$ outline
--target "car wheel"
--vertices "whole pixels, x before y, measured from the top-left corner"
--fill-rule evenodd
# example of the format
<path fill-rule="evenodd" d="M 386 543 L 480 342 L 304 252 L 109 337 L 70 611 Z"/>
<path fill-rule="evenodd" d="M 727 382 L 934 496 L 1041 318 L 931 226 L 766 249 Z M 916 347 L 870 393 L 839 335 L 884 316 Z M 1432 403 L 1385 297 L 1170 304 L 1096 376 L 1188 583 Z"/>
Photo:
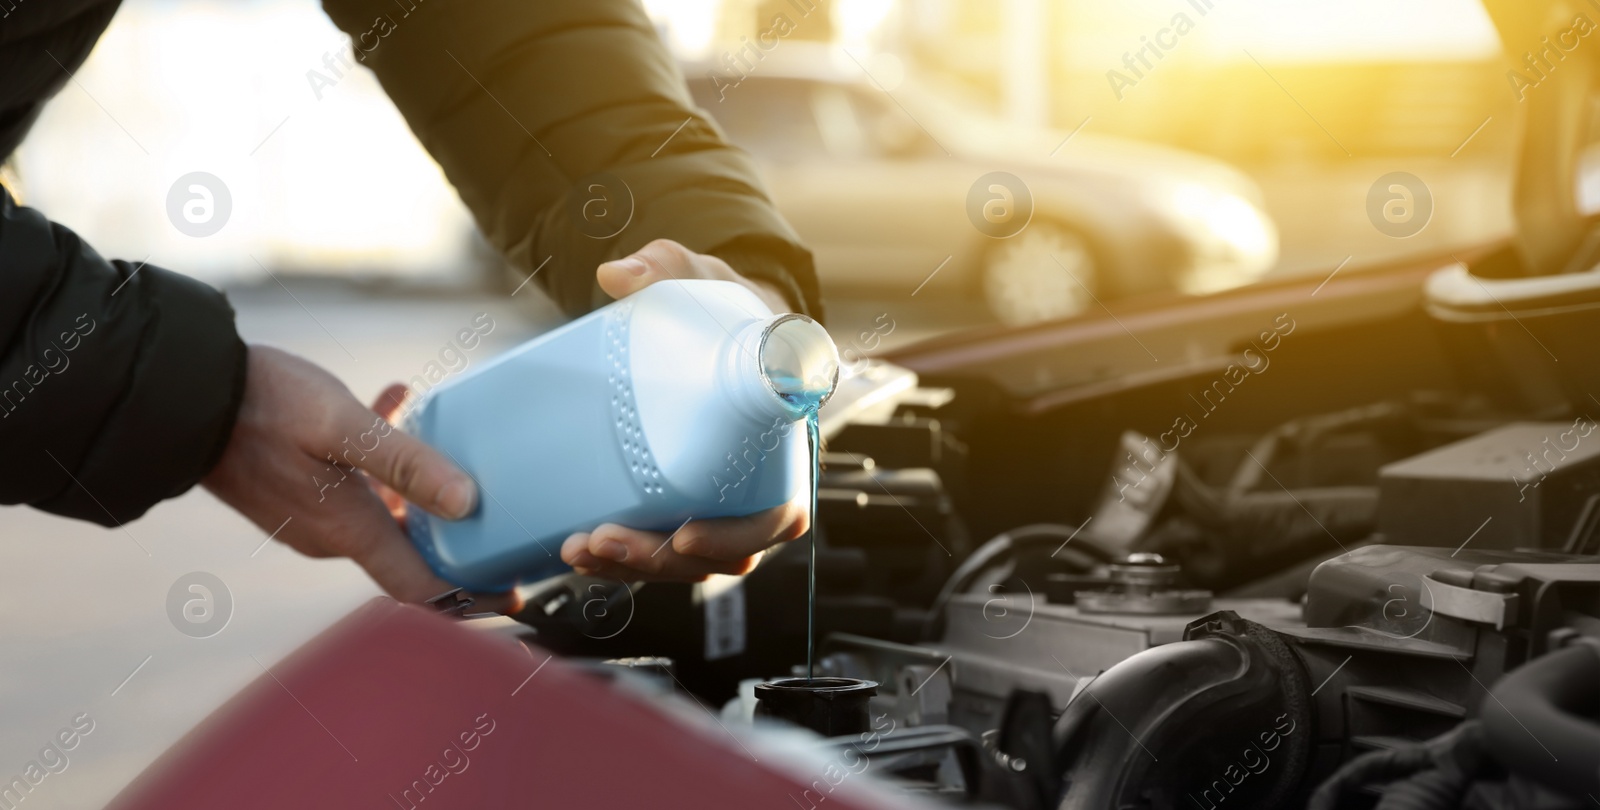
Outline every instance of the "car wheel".
<path fill-rule="evenodd" d="M 1100 282 L 1098 268 L 1087 241 L 1073 230 L 1053 223 L 1036 221 L 1014 236 L 996 243 L 985 254 L 982 270 L 984 293 L 990 309 L 999 320 L 1008 325 L 1025 325 L 1068 317 L 1081 313 L 1094 303 L 1094 293 Z"/>

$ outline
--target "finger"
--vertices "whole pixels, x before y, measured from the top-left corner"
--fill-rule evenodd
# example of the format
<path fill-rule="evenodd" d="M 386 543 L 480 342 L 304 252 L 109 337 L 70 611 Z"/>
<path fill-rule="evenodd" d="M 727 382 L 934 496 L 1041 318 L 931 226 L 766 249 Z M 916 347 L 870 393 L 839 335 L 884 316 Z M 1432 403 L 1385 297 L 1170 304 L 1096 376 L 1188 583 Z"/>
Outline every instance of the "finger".
<path fill-rule="evenodd" d="M 469 613 L 484 613 L 491 612 L 509 615 L 515 614 L 523 610 L 526 606 L 521 594 L 514 590 L 500 593 L 491 593 L 471 592 L 467 594 L 475 601 Z"/>
<path fill-rule="evenodd" d="M 601 561 L 593 567 L 575 567 L 574 571 L 583 576 L 627 582 L 680 582 L 691 583 L 704 581 L 713 574 L 741 575 L 753 567 L 753 561 L 742 565 L 722 563 L 723 569 L 714 571 L 694 570 L 696 566 L 679 565 L 677 561 L 670 561 L 658 572 L 648 572 L 609 562 Z"/>
<path fill-rule="evenodd" d="M 735 275 L 731 268 L 719 259 L 695 253 L 677 242 L 659 238 L 627 257 L 601 264 L 597 270 L 597 281 L 602 290 L 613 298 L 621 298 L 659 281 L 671 279 L 706 278 L 734 279 Z"/>
<path fill-rule="evenodd" d="M 643 574 L 594 556 L 587 548 L 592 535 L 586 531 L 570 535 L 563 543 L 561 554 L 562 559 L 572 566 L 579 575 L 630 581 L 643 578 Z"/>
<path fill-rule="evenodd" d="M 748 516 L 717 518 L 691 521 L 676 532 L 672 539 L 673 549 L 683 556 L 725 561 L 743 560 L 771 546 L 798 538 L 809 529 L 808 512 L 798 500 Z"/>
<path fill-rule="evenodd" d="M 593 566 L 575 566 L 573 571 L 581 576 L 630 582 L 646 579 L 646 575 L 626 568 L 601 561 L 597 561 Z"/>
<path fill-rule="evenodd" d="M 563 543 L 560 552 L 562 560 L 582 573 L 586 570 L 596 570 L 605 565 L 604 561 L 588 552 L 590 533 L 584 532 L 571 534 Z"/>
<path fill-rule="evenodd" d="M 740 575 L 753 566 L 722 563 L 716 564 L 725 567 L 721 570 L 705 571 L 699 560 L 692 564 L 681 564 L 677 561 L 669 561 L 659 572 L 647 572 L 617 564 L 607 563 L 595 569 L 576 569 L 581 575 L 624 582 L 655 582 L 696 583 L 705 581 L 711 576 L 717 574 Z M 663 552 L 663 557 L 672 552 Z"/>
<path fill-rule="evenodd" d="M 383 389 L 375 399 L 370 409 L 391 423 L 396 422 L 395 417 L 400 411 L 409 394 L 409 389 L 403 384 L 397 382 L 390 384 Z"/>
<path fill-rule="evenodd" d="M 365 487 L 345 487 L 328 491 L 327 508 L 320 519 L 296 520 L 287 527 L 284 534 L 296 533 L 286 539 L 299 550 L 321 548 L 349 558 L 356 563 L 387 593 L 396 599 L 407 602 L 422 602 L 454 587 L 433 573 L 377 496 Z"/>
<path fill-rule="evenodd" d="M 347 521 L 331 531 L 344 538 L 338 551 L 356 562 L 388 594 L 402 602 L 421 603 L 457 587 L 437 576 L 428 566 L 404 532 L 403 525 L 384 513 L 388 509 L 369 491 L 353 487 L 342 503 L 336 503 Z M 523 607 L 522 598 L 514 591 L 499 593 L 474 592 L 469 594 L 475 601 L 470 613 L 496 612 L 513 614 Z"/>
<path fill-rule="evenodd" d="M 370 476 L 364 476 L 367 480 L 369 487 L 380 499 L 388 510 L 392 518 L 400 525 L 404 524 L 407 513 L 407 504 L 403 497 L 393 490 Z"/>
<path fill-rule="evenodd" d="M 353 405 L 342 421 L 347 427 L 342 460 L 370 474 L 408 501 L 446 519 L 459 519 L 471 513 L 476 504 L 477 496 L 475 482 L 440 453 L 419 440 L 392 427 L 388 421 L 372 411 Z"/>
<path fill-rule="evenodd" d="M 585 549 L 589 554 L 611 567 L 607 570 L 625 569 L 624 574 L 632 573 L 634 578 L 677 581 L 697 581 L 710 574 L 742 572 L 747 567 L 742 560 L 728 561 L 685 556 L 674 550 L 668 536 L 660 533 L 637 530 L 612 524 L 604 524 L 590 533 Z"/>
<path fill-rule="evenodd" d="M 512 590 L 507 592 L 493 593 L 474 592 L 469 594 L 474 601 L 472 613 L 490 612 L 513 614 L 520 611 L 525 605 L 520 594 Z M 400 383 L 391 383 L 378 394 L 370 409 L 389 423 L 394 422 L 410 392 L 406 386 Z M 397 524 L 403 527 L 406 504 L 405 499 L 392 488 L 373 478 L 372 489 L 380 498 Z M 443 593 L 443 589 L 433 594 Z"/>
<path fill-rule="evenodd" d="M 456 587 L 434 575 L 396 529 L 394 541 L 386 541 L 376 545 L 371 553 L 351 557 L 383 590 L 397 600 L 410 603 L 421 603 Z"/>
<path fill-rule="evenodd" d="M 370 551 L 351 556 L 385 592 L 398 600 L 413 603 L 421 603 L 452 590 L 456 587 L 434 574 L 403 535 L 398 542 L 388 536 L 378 540 Z M 516 613 L 524 607 L 520 594 L 514 590 L 500 593 L 471 592 L 467 594 L 474 602 L 468 613 Z"/>
<path fill-rule="evenodd" d="M 397 382 L 387 386 L 377 395 L 370 409 L 391 424 L 395 424 L 399 413 L 410 392 L 409 387 Z M 368 476 L 367 480 L 373 491 L 378 494 L 388 508 L 395 520 L 403 522 L 406 509 L 406 501 L 401 495 L 375 478 Z"/>
<path fill-rule="evenodd" d="M 704 566 L 686 566 L 672 556 L 677 554 L 669 548 L 659 555 L 664 558 L 654 572 L 643 571 L 595 557 L 587 551 L 586 545 L 590 537 L 590 533 L 581 533 L 569 538 L 569 542 L 575 542 L 579 550 L 573 553 L 563 553 L 564 558 L 571 556 L 576 573 L 586 576 L 630 582 L 635 581 L 671 581 L 694 582 L 702 581 L 712 573 L 740 575 L 753 568 L 757 557 L 733 563 L 717 563 L 713 566 L 721 569 L 703 573 Z"/>

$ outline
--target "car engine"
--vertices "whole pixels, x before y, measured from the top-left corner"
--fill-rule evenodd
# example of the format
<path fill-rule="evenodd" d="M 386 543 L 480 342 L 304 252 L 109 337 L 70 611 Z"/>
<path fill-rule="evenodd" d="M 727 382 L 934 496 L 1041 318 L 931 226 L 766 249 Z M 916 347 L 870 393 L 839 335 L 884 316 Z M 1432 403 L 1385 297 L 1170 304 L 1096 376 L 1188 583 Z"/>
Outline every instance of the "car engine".
<path fill-rule="evenodd" d="M 817 675 L 874 681 L 873 729 L 893 728 L 866 758 L 896 792 L 969 806 L 1016 808 L 1445 807 L 1573 808 L 1600 801 L 1600 438 L 1586 378 L 1540 356 L 1538 337 L 1505 323 L 1456 318 L 1422 289 L 1439 266 L 1391 269 L 1362 283 L 1306 296 L 1306 284 L 1235 295 L 1221 313 L 1190 306 L 1149 313 L 1166 331 L 1143 339 L 1153 353 L 1184 351 L 1190 362 L 1165 374 L 1126 375 L 1127 336 L 1078 323 L 1020 346 L 1016 332 L 923 348 L 864 366 L 826 431 L 817 530 Z M 668 676 L 671 691 L 688 694 L 728 723 L 750 723 L 756 684 L 804 672 L 806 550 L 803 540 L 772 553 L 744 578 L 645 587 L 575 577 L 549 584 L 520 618 L 529 641 L 602 668 Z M 1583 341 L 1554 344 L 1565 323 L 1534 318 L 1550 350 L 1579 365 Z M 814 737 L 821 750 L 860 750 L 866 735 Z M 821 806 L 832 783 L 818 780 L 801 806 Z"/>

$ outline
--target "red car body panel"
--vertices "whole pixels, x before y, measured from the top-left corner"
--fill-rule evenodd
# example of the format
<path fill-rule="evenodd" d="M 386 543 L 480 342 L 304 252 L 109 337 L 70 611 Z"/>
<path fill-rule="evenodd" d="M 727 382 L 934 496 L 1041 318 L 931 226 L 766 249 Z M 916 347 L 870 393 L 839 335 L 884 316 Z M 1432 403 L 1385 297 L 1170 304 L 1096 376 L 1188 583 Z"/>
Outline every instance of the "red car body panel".
<path fill-rule="evenodd" d="M 821 793 L 829 783 L 781 771 L 772 757 L 755 754 L 712 718 L 620 687 L 508 636 L 479 631 L 420 608 L 378 598 L 264 674 L 167 752 L 110 805 L 121 810 L 317 807 L 386 810 L 420 808 L 580 807 L 725 808 L 792 807 L 865 808 L 846 791 Z"/>

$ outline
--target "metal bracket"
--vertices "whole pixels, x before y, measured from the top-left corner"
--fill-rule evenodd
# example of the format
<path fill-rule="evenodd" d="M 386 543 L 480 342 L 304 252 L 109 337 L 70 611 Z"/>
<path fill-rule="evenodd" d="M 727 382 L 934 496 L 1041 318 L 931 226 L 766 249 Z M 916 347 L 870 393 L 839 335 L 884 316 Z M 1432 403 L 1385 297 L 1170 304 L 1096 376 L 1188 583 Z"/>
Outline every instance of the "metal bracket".
<path fill-rule="evenodd" d="M 433 608 L 438 614 L 463 619 L 469 619 L 493 617 L 499 615 L 493 612 L 471 613 L 467 612 L 476 604 L 477 599 L 463 588 L 456 588 L 426 600 L 425 604 Z"/>

